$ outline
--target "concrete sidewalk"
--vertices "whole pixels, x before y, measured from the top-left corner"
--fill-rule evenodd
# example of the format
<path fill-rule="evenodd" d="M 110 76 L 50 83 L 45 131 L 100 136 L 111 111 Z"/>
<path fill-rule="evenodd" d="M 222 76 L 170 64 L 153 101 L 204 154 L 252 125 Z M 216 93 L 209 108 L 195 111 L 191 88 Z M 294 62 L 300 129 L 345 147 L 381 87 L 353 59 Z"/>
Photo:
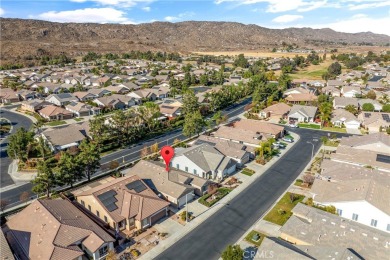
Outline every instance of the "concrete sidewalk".
<path fill-rule="evenodd" d="M 184 226 L 184 228 L 170 236 L 165 240 L 161 241 L 161 243 L 139 258 L 142 259 L 153 259 L 182 238 L 187 234 L 193 230 L 212 215 L 227 204 L 242 191 L 248 187 L 253 181 L 253 180 L 258 178 L 276 162 L 286 153 L 290 150 L 293 145 L 300 139 L 299 136 L 294 133 L 290 133 L 296 141 L 294 143 L 290 144 L 283 150 L 281 150 L 281 154 L 279 156 L 275 157 L 264 166 L 259 165 L 260 168 L 256 167 L 256 173 L 246 180 L 240 185 L 226 196 L 214 205 L 205 211 L 193 220 Z M 249 164 L 248 166 L 250 169 L 251 167 Z"/>

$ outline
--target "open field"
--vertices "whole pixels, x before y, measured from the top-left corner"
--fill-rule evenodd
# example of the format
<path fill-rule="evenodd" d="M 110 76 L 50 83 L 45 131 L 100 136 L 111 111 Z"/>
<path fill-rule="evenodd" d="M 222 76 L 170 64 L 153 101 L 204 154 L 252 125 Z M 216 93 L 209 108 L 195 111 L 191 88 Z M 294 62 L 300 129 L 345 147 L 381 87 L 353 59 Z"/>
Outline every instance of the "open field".
<path fill-rule="evenodd" d="M 249 57 L 265 57 L 263 58 L 269 57 L 273 58 L 290 57 L 294 57 L 297 55 L 306 57 L 309 54 L 305 53 L 293 53 L 295 52 L 287 53 L 268 52 L 266 51 L 222 51 L 220 52 L 192 52 L 195 54 L 206 55 L 221 56 L 237 56 L 240 54 L 244 54 L 244 56 Z"/>

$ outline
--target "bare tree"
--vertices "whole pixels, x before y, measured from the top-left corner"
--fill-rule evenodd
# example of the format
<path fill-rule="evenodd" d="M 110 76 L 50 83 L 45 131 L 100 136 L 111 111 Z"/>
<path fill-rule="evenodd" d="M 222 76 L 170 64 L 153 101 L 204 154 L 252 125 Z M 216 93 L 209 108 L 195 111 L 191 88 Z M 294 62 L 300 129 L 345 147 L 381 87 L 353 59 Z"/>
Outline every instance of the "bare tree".
<path fill-rule="evenodd" d="M 304 183 L 308 183 L 306 184 L 311 185 L 314 183 L 315 177 L 313 175 L 309 174 L 305 174 L 303 178 Z"/>

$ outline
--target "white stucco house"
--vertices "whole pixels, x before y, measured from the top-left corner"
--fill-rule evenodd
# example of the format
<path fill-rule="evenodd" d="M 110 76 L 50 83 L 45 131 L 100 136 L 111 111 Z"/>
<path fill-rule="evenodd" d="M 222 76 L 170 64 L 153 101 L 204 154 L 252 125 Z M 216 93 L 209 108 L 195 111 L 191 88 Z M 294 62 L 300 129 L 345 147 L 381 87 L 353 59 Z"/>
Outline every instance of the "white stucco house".
<path fill-rule="evenodd" d="M 291 123 L 310 122 L 314 122 L 315 117 L 317 113 L 317 107 L 312 106 L 294 105 L 293 106 L 288 115 L 288 121 Z"/>

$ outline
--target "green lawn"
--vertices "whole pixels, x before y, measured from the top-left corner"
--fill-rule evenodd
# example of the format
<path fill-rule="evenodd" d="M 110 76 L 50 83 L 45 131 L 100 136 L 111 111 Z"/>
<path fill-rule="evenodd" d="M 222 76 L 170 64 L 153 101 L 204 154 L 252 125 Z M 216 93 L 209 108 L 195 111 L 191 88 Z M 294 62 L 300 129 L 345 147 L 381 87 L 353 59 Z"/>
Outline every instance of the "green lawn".
<path fill-rule="evenodd" d="M 80 122 L 78 121 L 83 121 L 84 118 L 82 117 L 78 118 L 74 118 L 75 121 Z"/>
<path fill-rule="evenodd" d="M 251 176 L 256 172 L 254 170 L 246 168 L 245 167 L 242 171 L 243 174 L 250 176 Z"/>
<path fill-rule="evenodd" d="M 254 230 L 252 230 L 245 238 L 246 241 L 258 247 L 259 246 L 260 246 L 262 242 L 265 237 L 266 236 L 261 233 Z M 256 236 L 256 234 L 260 235 L 260 239 L 257 241 L 255 241 L 252 239 L 255 234 Z"/>
<path fill-rule="evenodd" d="M 61 125 L 66 124 L 66 122 L 62 120 L 58 121 L 53 121 L 46 123 L 46 125 L 51 126 L 57 126 Z"/>
<path fill-rule="evenodd" d="M 298 126 L 302 128 L 308 128 L 315 129 L 319 129 L 321 128 L 320 125 L 312 124 L 299 123 Z"/>
<path fill-rule="evenodd" d="M 329 127 L 323 127 L 322 130 L 327 131 L 337 132 L 342 133 L 347 133 L 346 129 L 345 128 Z"/>
<path fill-rule="evenodd" d="M 299 179 L 297 179 L 294 184 L 294 185 L 299 186 L 301 186 L 303 182 L 303 180 Z"/>
<path fill-rule="evenodd" d="M 272 208 L 270 212 L 264 217 L 264 220 L 283 226 L 285 224 L 292 214 L 291 210 L 293 209 L 295 205 L 296 205 L 304 199 L 304 195 L 294 194 L 295 198 L 293 202 L 291 204 L 290 195 L 291 193 L 287 192 L 281 199 L 282 200 L 278 201 L 274 208 Z"/>

